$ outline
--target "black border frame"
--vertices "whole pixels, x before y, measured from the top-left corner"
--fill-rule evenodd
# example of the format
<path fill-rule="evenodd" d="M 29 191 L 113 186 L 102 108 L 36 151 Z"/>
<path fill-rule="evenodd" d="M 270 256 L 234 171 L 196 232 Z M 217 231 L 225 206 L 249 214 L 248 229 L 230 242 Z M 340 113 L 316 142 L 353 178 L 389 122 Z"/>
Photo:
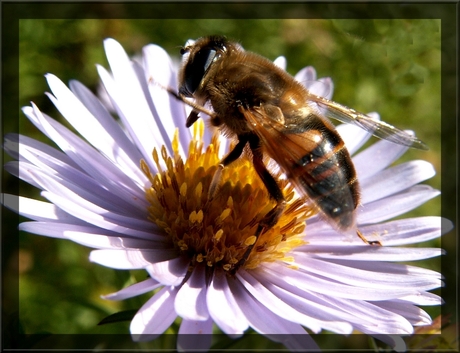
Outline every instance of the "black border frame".
<path fill-rule="evenodd" d="M 2 80 L 1 89 L 1 110 L 3 118 L 19 112 L 18 92 L 19 88 L 18 60 L 19 54 L 19 19 L 32 18 L 111 18 L 106 11 L 108 7 L 112 8 L 111 14 L 123 14 L 123 18 L 130 18 L 133 6 L 146 8 L 144 19 L 165 18 L 278 18 L 279 6 L 301 7 L 309 18 L 357 18 L 361 19 L 410 18 L 441 18 L 442 81 L 441 94 L 441 112 L 442 116 L 441 131 L 442 143 L 441 147 L 442 161 L 441 189 L 442 193 L 441 210 L 442 216 L 453 221 L 458 226 L 458 116 L 458 22 L 459 8 L 457 2 L 408 2 L 404 3 L 362 2 L 309 3 L 297 2 L 282 3 L 271 2 L 111 2 L 10 2 L 1 3 Z M 35 337 L 22 335 L 14 326 L 18 319 L 14 314 L 14 304 L 18 309 L 18 303 L 5 303 L 2 291 L 2 344 L 4 351 L 28 347 L 32 341 L 43 339 L 54 344 L 53 348 L 65 349 L 70 342 L 73 349 L 91 349 L 87 344 L 94 344 L 95 335 L 53 335 L 49 337 Z M 458 271 L 456 278 L 445 278 L 446 285 L 442 290 L 442 297 L 450 297 L 442 309 L 443 313 L 455 313 L 450 319 L 458 326 L 458 292 Z M 2 269 L 6 268 L 7 261 L 16 261 L 13 249 L 17 248 L 17 241 L 2 236 Z M 458 270 L 458 242 L 456 245 L 456 253 L 447 253 L 442 259 L 442 273 L 452 273 L 453 264 Z M 11 273 L 2 273 L 2 290 L 9 286 L 18 286 L 18 282 Z M 3 220 L 7 219 L 19 223 L 19 216 L 2 207 L 2 230 L 4 225 Z M 14 193 L 18 191 L 19 183 L 7 186 L 10 192 Z M 454 237 L 456 242 L 458 230 L 455 229 L 443 237 Z M 5 306 L 12 315 L 5 316 Z M 111 337 L 100 337 L 101 342 Z M 127 333 L 127 339 L 132 340 Z"/>

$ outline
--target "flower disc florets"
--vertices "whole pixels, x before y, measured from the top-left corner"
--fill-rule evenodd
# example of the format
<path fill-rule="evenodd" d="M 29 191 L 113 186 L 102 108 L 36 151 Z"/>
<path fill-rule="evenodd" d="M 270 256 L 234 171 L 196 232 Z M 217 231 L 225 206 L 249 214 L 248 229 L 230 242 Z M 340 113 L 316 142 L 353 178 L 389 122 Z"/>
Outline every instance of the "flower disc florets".
<path fill-rule="evenodd" d="M 288 204 L 286 210 L 276 225 L 256 238 L 255 234 L 260 220 L 276 205 L 269 197 L 267 190 L 255 171 L 249 158 L 244 157 L 224 169 L 218 191 L 211 199 L 207 193 L 220 159 L 218 155 L 219 147 L 219 139 L 216 134 L 205 150 L 202 141 L 204 123 L 195 123 L 194 139 L 190 142 L 188 159 L 184 162 L 178 151 L 177 133 L 173 142 L 174 158 L 167 155 L 166 148 L 162 148 L 161 155 L 166 165 L 166 171 L 161 168 L 158 153 L 154 149 L 153 156 L 160 173 L 152 175 L 146 164 L 142 162 L 143 171 L 148 177 L 152 185 L 145 193 L 150 204 L 149 209 L 150 219 L 163 229 L 170 238 L 176 249 L 189 258 L 192 265 L 203 263 L 210 267 L 219 266 L 226 271 L 235 270 L 235 266 L 243 256 L 247 248 L 254 244 L 251 254 L 244 264 L 245 269 L 255 268 L 262 261 L 286 260 L 285 253 L 294 247 L 305 244 L 301 237 L 305 227 L 305 220 L 313 212 L 303 201 L 296 197 L 293 189 L 287 181 L 279 180 Z"/>

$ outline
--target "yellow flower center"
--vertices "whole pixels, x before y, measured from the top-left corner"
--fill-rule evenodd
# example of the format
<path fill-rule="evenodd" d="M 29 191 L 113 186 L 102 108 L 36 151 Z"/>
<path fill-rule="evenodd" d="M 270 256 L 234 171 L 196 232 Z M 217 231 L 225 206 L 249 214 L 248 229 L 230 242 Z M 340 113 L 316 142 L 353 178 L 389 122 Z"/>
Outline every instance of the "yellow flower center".
<path fill-rule="evenodd" d="M 141 161 L 141 168 L 152 184 L 146 191 L 146 196 L 149 203 L 149 218 L 165 231 L 166 236 L 170 237 L 178 251 L 189 258 L 192 266 L 202 262 L 211 267 L 218 266 L 227 271 L 235 270 L 235 266 L 243 256 L 248 246 L 254 245 L 251 253 L 243 265 L 247 269 L 254 269 L 260 262 L 280 260 L 293 262 L 292 258 L 286 257 L 286 253 L 293 248 L 304 244 L 303 235 L 306 219 L 314 213 L 301 199 L 297 198 L 291 185 L 285 180 L 278 180 L 287 201 L 286 209 L 276 225 L 256 238 L 255 234 L 260 221 L 275 205 L 248 158 L 244 156 L 223 170 L 220 185 L 213 199 L 208 199 L 208 190 L 212 179 L 219 163 L 219 138 L 217 134 L 213 136 L 211 143 L 204 149 L 202 138 L 204 129 L 204 125 L 201 119 L 194 126 L 194 137 L 190 143 L 188 157 L 184 162 L 179 153 L 178 131 L 176 130 L 172 145 L 174 153 L 173 157 L 168 156 L 164 145 L 161 151 L 161 157 L 166 165 L 166 171 L 161 167 L 158 152 L 154 149 L 153 158 L 159 171 L 156 175 L 152 175 L 145 161 Z"/>

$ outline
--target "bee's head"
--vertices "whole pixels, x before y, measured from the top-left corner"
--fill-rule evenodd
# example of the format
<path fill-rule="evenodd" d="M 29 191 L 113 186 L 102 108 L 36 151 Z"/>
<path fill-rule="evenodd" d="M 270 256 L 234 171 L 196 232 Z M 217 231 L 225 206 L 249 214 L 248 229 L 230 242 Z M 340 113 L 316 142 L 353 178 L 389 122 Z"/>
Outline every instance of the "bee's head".
<path fill-rule="evenodd" d="M 227 51 L 228 42 L 226 38 L 222 36 L 210 36 L 200 38 L 195 41 L 188 40 L 185 45 L 181 50 L 183 65 L 179 74 L 179 93 L 187 97 L 192 97 L 199 88 L 203 87 L 206 81 L 206 76 L 209 71 L 215 62 L 217 62 Z"/>

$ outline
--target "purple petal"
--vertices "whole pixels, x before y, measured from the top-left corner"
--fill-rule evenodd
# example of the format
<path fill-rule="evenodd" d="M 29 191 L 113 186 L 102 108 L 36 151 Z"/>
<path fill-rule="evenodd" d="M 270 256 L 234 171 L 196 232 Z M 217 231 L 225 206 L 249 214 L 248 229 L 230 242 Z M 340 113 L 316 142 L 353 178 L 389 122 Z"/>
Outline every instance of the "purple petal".
<path fill-rule="evenodd" d="M 138 283 L 133 284 L 114 293 L 109 294 L 101 296 L 103 299 L 110 300 L 123 300 L 144 294 L 159 288 L 162 284 L 151 278 Z"/>
<path fill-rule="evenodd" d="M 175 309 L 179 316 L 180 316 L 184 319 L 192 321 L 203 321 L 209 319 L 209 313 L 206 304 L 206 283 L 204 266 L 196 266 L 189 278 L 181 287 L 176 297 L 175 304 Z"/>
<path fill-rule="evenodd" d="M 89 260 L 104 266 L 116 269 L 144 269 L 153 263 L 167 260 L 171 255 L 162 249 L 142 250 L 121 250 L 117 249 L 113 250 L 93 250 L 90 254 Z"/>
<path fill-rule="evenodd" d="M 291 269 L 280 266 L 270 266 L 263 264 L 264 271 L 264 275 L 267 281 L 269 280 L 267 276 L 281 276 L 289 283 L 305 290 L 321 293 L 325 295 L 334 296 L 338 298 L 343 298 L 359 300 L 383 300 L 392 299 L 401 296 L 412 294 L 416 292 L 410 288 L 392 288 L 391 292 L 385 291 L 378 289 L 363 287 L 355 287 L 339 283 L 325 279 L 321 276 L 313 273 L 308 273 L 300 270 L 292 271 Z"/>
<path fill-rule="evenodd" d="M 75 218 L 58 208 L 53 204 L 46 202 L 36 200 L 9 194 L 2 194 L 3 198 L 2 202 L 6 207 L 23 216 L 36 221 L 47 222 L 59 222 L 71 224 L 85 224 L 82 220 Z"/>
<path fill-rule="evenodd" d="M 278 56 L 273 62 L 276 66 L 284 70 L 286 70 L 287 62 L 286 58 L 283 56 Z"/>
<path fill-rule="evenodd" d="M 407 151 L 409 147 L 401 145 L 385 140 L 380 140 L 364 150 L 353 156 L 352 160 L 359 180 L 364 181 L 369 177 L 378 173 L 382 170 L 386 168 L 400 157 Z"/>
<path fill-rule="evenodd" d="M 167 328 L 169 328 L 176 318 L 177 315 L 174 309 L 174 299 L 178 289 L 174 287 L 164 287 L 143 305 L 136 314 L 131 322 L 130 329 L 131 334 L 134 341 L 150 341 L 162 334 Z"/>
<path fill-rule="evenodd" d="M 307 349 L 318 349 L 317 345 L 300 325 L 287 320 L 275 314 L 253 297 L 241 284 L 236 281 L 231 281 L 229 284 L 237 300 L 238 305 L 246 317 L 250 325 L 255 331 L 268 337 L 274 341 L 283 343 L 289 348 L 294 350 L 302 348 L 302 352 Z"/>
<path fill-rule="evenodd" d="M 369 240 L 379 240 L 386 246 L 413 244 L 437 238 L 442 234 L 442 232 L 446 233 L 453 228 L 453 224 L 449 220 L 439 217 L 425 217 L 409 218 L 364 226 L 360 226 L 359 228 L 363 235 Z M 360 246 L 366 248 L 370 248 L 355 234 L 345 235 L 337 232 L 327 225 L 316 222 L 317 223 L 307 225 L 307 232 L 309 245 L 321 246 L 334 244 L 338 242 L 340 246 Z M 308 246 L 298 248 L 307 251 Z"/>
<path fill-rule="evenodd" d="M 185 319 L 182 320 L 179 330 L 179 334 L 177 340 L 177 347 L 179 351 L 189 351 L 193 352 L 202 351 L 207 351 L 211 347 L 212 341 L 212 334 L 213 322 L 210 318 L 204 321 L 193 321 Z"/>
<path fill-rule="evenodd" d="M 419 206 L 432 198 L 439 195 L 440 192 L 426 185 L 417 185 L 401 193 L 370 203 L 369 203 L 357 209 L 357 218 L 358 224 L 365 224 L 381 222 L 405 213 Z"/>
<path fill-rule="evenodd" d="M 150 110 L 158 112 L 154 119 L 162 119 L 156 123 L 164 126 L 165 131 L 170 133 L 167 139 L 172 140 L 172 135 L 177 127 L 184 127 L 186 119 L 184 104 L 170 95 L 165 89 L 165 87 L 177 89 L 177 76 L 170 58 L 164 49 L 156 45 L 148 45 L 143 48 L 143 65 L 145 69 L 145 76 L 144 81 L 148 83 L 149 96 L 153 105 Z M 188 147 L 191 137 L 190 129 L 179 128 L 180 149 Z"/>
<path fill-rule="evenodd" d="M 150 265 L 146 267 L 146 269 L 152 278 L 156 279 L 156 280 L 165 285 L 173 286 L 177 286 L 181 284 L 187 272 L 189 264 L 188 260 L 182 257 L 177 257 L 176 253 L 176 258 L 168 259 L 168 261 L 152 261 Z"/>
<path fill-rule="evenodd" d="M 216 269 L 213 274 L 212 279 L 207 291 L 207 304 L 210 315 L 216 324 L 227 334 L 235 338 L 240 336 L 248 327 L 248 323 L 244 315 L 237 304 L 235 299 L 228 285 L 227 278 L 223 272 Z"/>
<path fill-rule="evenodd" d="M 317 333 L 321 330 L 321 326 L 317 320 L 312 320 L 312 318 L 297 311 L 279 298 L 257 280 L 247 271 L 241 270 L 237 272 L 237 278 L 241 281 L 244 286 L 255 298 L 257 300 L 267 308 L 280 317 L 289 317 L 290 321 L 296 322 L 311 329 L 313 332 Z"/>
<path fill-rule="evenodd" d="M 362 196 L 361 203 L 366 204 L 404 190 L 434 176 L 435 175 L 435 171 L 432 165 L 426 161 L 418 160 L 414 160 L 392 167 L 365 179 L 360 181 Z"/>

